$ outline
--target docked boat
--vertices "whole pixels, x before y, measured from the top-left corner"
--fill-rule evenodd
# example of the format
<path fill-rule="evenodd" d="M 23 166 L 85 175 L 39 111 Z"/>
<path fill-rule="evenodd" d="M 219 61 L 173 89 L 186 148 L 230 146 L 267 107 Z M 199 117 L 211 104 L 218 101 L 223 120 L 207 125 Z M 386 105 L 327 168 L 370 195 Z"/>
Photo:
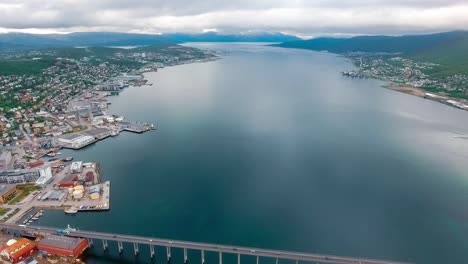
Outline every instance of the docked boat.
<path fill-rule="evenodd" d="M 73 206 L 71 207 L 70 207 L 64 210 L 65 213 L 68 214 L 76 214 L 78 212 L 78 208 Z"/>
<path fill-rule="evenodd" d="M 67 157 L 63 159 L 64 162 L 68 162 L 73 160 L 75 158 L 71 157 Z"/>
<path fill-rule="evenodd" d="M 57 154 L 57 152 L 53 151 L 52 151 L 48 153 L 47 152 L 46 156 L 51 157 L 55 157 Z"/>

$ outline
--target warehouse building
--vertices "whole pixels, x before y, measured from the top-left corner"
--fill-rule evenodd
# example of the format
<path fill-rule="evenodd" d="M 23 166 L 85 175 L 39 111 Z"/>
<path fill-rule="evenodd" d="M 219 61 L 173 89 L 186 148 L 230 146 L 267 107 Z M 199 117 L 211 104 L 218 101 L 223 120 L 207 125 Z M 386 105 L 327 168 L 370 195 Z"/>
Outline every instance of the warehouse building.
<path fill-rule="evenodd" d="M 78 176 L 76 175 L 71 174 L 69 175 L 68 175 L 59 182 L 58 186 L 62 188 L 66 188 L 73 187 L 75 186 L 78 180 Z"/>
<path fill-rule="evenodd" d="M 93 136 L 78 134 L 80 133 L 74 133 L 76 134 L 72 134 L 62 135 L 62 136 L 58 138 L 58 141 L 63 144 L 64 144 L 65 147 L 69 147 L 77 149 L 81 148 L 94 142 L 95 142 L 95 138 Z"/>
<path fill-rule="evenodd" d="M 37 247 L 39 250 L 47 254 L 60 256 L 77 258 L 79 256 L 88 248 L 88 244 L 87 240 L 83 239 L 69 237 L 56 235 L 48 235 L 40 241 Z"/>
<path fill-rule="evenodd" d="M 36 247 L 36 243 L 25 238 L 21 238 L 13 243 L 2 250 L 0 254 L 11 262 L 13 263 L 17 263 L 26 259 L 36 252 L 37 248 Z"/>
<path fill-rule="evenodd" d="M 0 185 L 0 203 L 6 203 L 6 202 L 14 197 L 16 197 L 15 196 L 17 192 L 16 185 L 12 184 L 2 184 L 4 185 Z"/>

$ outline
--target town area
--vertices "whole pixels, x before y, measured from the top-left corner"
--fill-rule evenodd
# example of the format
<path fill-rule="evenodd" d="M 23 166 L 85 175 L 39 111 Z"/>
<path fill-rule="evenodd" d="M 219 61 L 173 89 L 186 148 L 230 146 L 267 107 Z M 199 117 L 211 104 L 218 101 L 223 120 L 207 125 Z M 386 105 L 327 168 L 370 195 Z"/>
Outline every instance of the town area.
<path fill-rule="evenodd" d="M 126 88 L 158 84 L 148 83 L 143 73 L 174 65 L 214 60 L 218 58 L 214 52 L 176 45 L 161 45 L 132 48 L 62 48 L 0 52 L 0 222 L 11 223 L 26 227 L 32 224 L 45 214 L 47 210 L 61 210 L 66 214 L 74 214 L 84 211 L 110 211 L 110 181 L 103 181 L 98 161 L 77 161 L 72 157 L 65 157 L 59 152 L 63 149 L 79 150 L 104 139 L 117 136 L 122 132 L 143 133 L 157 129 L 155 124 L 130 120 L 110 113 L 108 96 L 118 96 Z M 89 245 L 87 240 L 65 236 L 60 232 L 31 237 L 16 237 L 2 229 L 0 236 L 0 262 L 13 263 L 81 263 L 79 257 Z"/>
<path fill-rule="evenodd" d="M 446 72 L 440 73 L 443 69 L 440 69 L 441 65 L 433 63 L 416 61 L 409 58 L 405 58 L 392 54 L 356 53 L 350 53 L 345 55 L 359 68 L 356 70 L 346 71 L 342 72 L 343 76 L 354 78 L 372 78 L 379 79 L 389 82 L 384 87 L 401 92 L 421 97 L 449 105 L 464 110 L 468 110 L 468 76 L 461 74 L 451 74 Z"/>

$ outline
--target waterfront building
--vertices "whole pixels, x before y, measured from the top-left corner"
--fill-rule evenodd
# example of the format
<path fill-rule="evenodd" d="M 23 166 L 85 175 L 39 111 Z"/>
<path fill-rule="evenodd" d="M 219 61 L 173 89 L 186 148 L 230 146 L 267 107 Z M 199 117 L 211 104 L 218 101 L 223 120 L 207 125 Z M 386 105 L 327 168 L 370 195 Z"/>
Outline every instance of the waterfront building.
<path fill-rule="evenodd" d="M 74 187 L 75 186 L 79 176 L 71 174 L 69 175 L 68 175 L 63 179 L 62 180 L 58 185 L 59 187 L 64 188 Z"/>
<path fill-rule="evenodd" d="M 2 184 L 4 185 L 0 185 L 0 203 L 5 203 L 9 200 L 13 198 L 16 194 L 17 192 L 16 185 L 12 184 Z"/>
<path fill-rule="evenodd" d="M 72 173 L 81 173 L 82 171 L 83 166 L 83 162 L 81 161 L 77 161 L 72 163 L 70 168 Z"/>
<path fill-rule="evenodd" d="M 84 135 L 77 133 L 73 134 L 69 134 L 63 135 L 62 136 L 58 138 L 58 141 L 66 146 L 74 148 L 81 148 L 85 146 L 94 142 L 95 138 L 91 136 L 87 135 Z"/>
<path fill-rule="evenodd" d="M 56 235 L 48 235 L 41 240 L 38 244 L 38 249 L 43 252 L 47 254 L 75 258 L 82 254 L 89 246 L 87 240 L 83 239 L 69 237 Z"/>

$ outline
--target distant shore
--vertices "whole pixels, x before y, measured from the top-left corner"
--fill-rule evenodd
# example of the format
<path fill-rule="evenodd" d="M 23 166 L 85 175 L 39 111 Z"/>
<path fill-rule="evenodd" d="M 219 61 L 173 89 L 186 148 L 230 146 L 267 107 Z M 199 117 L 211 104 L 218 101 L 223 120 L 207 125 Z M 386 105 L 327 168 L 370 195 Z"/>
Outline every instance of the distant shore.
<path fill-rule="evenodd" d="M 428 92 L 421 88 L 414 87 L 406 85 L 397 85 L 389 83 L 382 86 L 383 87 L 395 91 L 400 92 L 411 95 L 416 96 L 434 101 L 463 110 L 468 111 L 468 102 L 465 100 L 458 99 L 447 96 Z"/>

